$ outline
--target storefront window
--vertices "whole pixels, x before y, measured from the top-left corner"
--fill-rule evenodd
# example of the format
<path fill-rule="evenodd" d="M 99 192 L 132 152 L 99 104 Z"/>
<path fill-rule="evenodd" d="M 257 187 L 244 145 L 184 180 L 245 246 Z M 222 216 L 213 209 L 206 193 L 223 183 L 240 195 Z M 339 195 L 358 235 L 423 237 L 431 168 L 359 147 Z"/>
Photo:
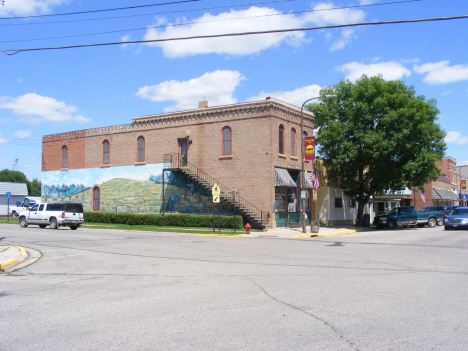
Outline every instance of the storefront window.
<path fill-rule="evenodd" d="M 286 211 L 286 187 L 275 187 L 275 198 L 276 210 L 279 211 Z"/>
<path fill-rule="evenodd" d="M 296 192 L 296 188 L 287 188 L 288 200 L 288 211 L 291 212 L 297 211 L 297 203 Z"/>

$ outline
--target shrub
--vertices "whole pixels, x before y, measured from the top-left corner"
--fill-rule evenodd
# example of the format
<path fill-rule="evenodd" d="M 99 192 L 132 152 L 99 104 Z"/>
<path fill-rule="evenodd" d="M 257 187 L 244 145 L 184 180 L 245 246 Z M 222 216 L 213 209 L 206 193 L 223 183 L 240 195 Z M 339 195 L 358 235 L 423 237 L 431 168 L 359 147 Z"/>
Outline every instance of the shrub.
<path fill-rule="evenodd" d="M 183 227 L 213 227 L 213 215 L 178 214 L 169 214 L 165 215 L 157 214 L 138 214 L 126 213 L 104 212 L 84 212 L 84 217 L 85 223 L 91 223 L 139 225 L 166 226 Z M 234 224 L 234 216 L 220 216 L 221 228 L 233 228 Z M 240 216 L 236 216 L 236 229 L 243 229 L 243 218 Z M 219 227 L 219 217 L 215 215 L 215 226 Z"/>

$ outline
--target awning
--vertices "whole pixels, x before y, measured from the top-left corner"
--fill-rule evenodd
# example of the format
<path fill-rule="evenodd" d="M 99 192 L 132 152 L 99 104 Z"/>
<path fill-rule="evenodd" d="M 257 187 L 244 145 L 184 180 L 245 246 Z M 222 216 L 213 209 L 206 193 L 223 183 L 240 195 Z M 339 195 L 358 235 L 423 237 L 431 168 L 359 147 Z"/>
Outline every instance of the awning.
<path fill-rule="evenodd" d="M 292 178 L 287 170 L 288 169 L 278 168 L 275 167 L 276 176 L 275 179 L 275 186 L 282 186 L 297 187 L 297 185 Z"/>
<path fill-rule="evenodd" d="M 456 194 L 451 191 L 451 190 L 434 187 L 432 189 L 432 196 L 433 200 L 446 200 L 457 201 L 459 200 Z"/>

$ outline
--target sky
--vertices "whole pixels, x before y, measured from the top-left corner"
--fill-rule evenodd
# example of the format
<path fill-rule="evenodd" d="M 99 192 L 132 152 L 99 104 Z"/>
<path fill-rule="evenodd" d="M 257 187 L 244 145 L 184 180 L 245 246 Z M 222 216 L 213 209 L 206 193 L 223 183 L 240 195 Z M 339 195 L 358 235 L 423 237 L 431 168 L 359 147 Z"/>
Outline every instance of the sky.
<path fill-rule="evenodd" d="M 0 7 L 0 49 L 11 53 L 18 49 L 55 48 L 88 44 L 117 43 L 113 45 L 47 50 L 20 51 L 10 56 L 0 50 L 0 169 L 10 169 L 18 157 L 18 171 L 25 173 L 28 179 L 41 179 L 41 141 L 43 135 L 130 123 L 133 117 L 198 108 L 198 102 L 206 98 L 210 106 L 238 103 L 274 97 L 300 107 L 305 100 L 319 96 L 320 87 L 336 85 L 340 80 L 356 81 L 363 73 L 371 76 L 381 74 L 386 81 L 398 79 L 414 87 L 417 95 L 436 100 L 440 112 L 438 122 L 446 133 L 447 155 L 455 159 L 458 165 L 468 165 L 468 125 L 467 121 L 468 93 L 468 19 L 461 19 L 418 23 L 374 25 L 271 33 L 254 35 L 140 43 L 131 43 L 137 41 L 273 30 L 311 28 L 369 22 L 383 22 L 468 15 L 468 0 L 348 0 L 318 1 L 290 0 L 70 0 L 5 0 Z"/>

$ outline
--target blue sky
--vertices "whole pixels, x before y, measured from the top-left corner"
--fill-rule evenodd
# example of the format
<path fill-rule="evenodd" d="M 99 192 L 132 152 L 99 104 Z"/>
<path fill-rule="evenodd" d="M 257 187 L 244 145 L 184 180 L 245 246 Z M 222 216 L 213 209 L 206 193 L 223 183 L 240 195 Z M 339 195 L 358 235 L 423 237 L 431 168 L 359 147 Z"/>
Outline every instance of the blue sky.
<path fill-rule="evenodd" d="M 52 47 L 122 41 L 120 45 L 60 50 L 26 51 L 10 56 L 0 52 L 0 169 L 11 168 L 15 158 L 19 157 L 19 168 L 30 180 L 41 177 L 41 137 L 45 135 L 83 129 L 131 123 L 133 117 L 195 108 L 205 96 L 210 106 L 264 99 L 267 95 L 300 106 L 305 100 L 317 96 L 321 86 L 333 85 L 343 79 L 355 80 L 365 73 L 369 75 L 382 74 L 386 80 L 399 79 L 414 87 L 418 95 L 436 99 L 440 113 L 438 122 L 447 133 L 447 155 L 456 159 L 458 165 L 468 164 L 468 126 L 466 114 L 468 98 L 468 19 L 434 22 L 354 27 L 225 38 L 189 40 L 147 44 L 124 44 L 130 41 L 254 31 L 312 27 L 366 22 L 403 20 L 468 15 L 468 0 L 425 0 L 394 4 L 383 4 L 390 1 L 355 0 L 351 1 L 203 0 L 124 10 L 71 15 L 9 19 L 4 18 L 70 13 L 142 5 L 178 2 L 174 0 L 6 0 L 0 8 L 0 50 L 8 50 Z"/>

